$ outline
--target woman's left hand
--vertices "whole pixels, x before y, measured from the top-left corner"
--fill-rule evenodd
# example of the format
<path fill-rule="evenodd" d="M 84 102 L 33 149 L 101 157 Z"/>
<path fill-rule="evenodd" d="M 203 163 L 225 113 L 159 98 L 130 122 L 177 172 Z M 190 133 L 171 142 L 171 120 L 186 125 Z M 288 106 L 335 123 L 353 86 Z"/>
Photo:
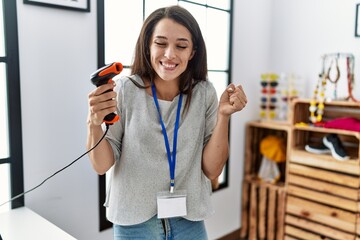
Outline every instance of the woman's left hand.
<path fill-rule="evenodd" d="M 245 107 L 247 103 L 247 99 L 246 94 L 245 94 L 241 85 L 236 86 L 232 83 L 231 83 L 222 94 L 219 101 L 219 114 L 229 116 L 234 113 L 238 111 L 240 111 Z"/>

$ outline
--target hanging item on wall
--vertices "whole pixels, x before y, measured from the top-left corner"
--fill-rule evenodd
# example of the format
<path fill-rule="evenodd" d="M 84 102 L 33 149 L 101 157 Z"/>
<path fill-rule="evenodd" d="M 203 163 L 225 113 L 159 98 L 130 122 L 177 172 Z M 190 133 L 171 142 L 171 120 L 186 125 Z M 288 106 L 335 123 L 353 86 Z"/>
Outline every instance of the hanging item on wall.
<path fill-rule="evenodd" d="M 326 54 L 322 56 L 322 73 L 328 82 L 328 87 L 325 93 L 327 101 L 357 101 L 354 96 L 353 90 L 355 89 L 354 84 L 355 86 L 354 70 L 355 58 L 353 54 L 349 53 L 334 53 L 330 54 Z"/>
<path fill-rule="evenodd" d="M 355 102 L 359 102 L 359 100 L 354 97 L 354 93 L 353 92 L 355 88 L 354 68 L 354 57 L 348 56 L 346 58 L 347 73 L 348 91 L 348 100 L 351 100 Z"/>
<path fill-rule="evenodd" d="M 24 0 L 24 4 L 29 4 L 41 6 L 57 8 L 71 10 L 86 12 L 90 12 L 90 0 Z"/>
<path fill-rule="evenodd" d="M 356 10 L 355 25 L 355 37 L 360 37 L 360 3 L 359 3 L 357 4 L 356 5 Z"/>
<path fill-rule="evenodd" d="M 309 120 L 313 123 L 321 122 L 322 120 L 322 116 L 324 112 L 324 107 L 326 83 L 327 82 L 324 74 L 322 73 L 320 74 L 319 75 L 318 80 L 314 91 L 312 100 L 310 101 L 310 105 L 309 109 L 310 113 L 310 118 Z"/>
<path fill-rule="evenodd" d="M 309 120 L 314 124 L 321 124 L 323 121 L 322 116 L 324 112 L 325 105 L 324 102 L 331 101 L 352 101 L 359 102 L 355 98 L 353 93 L 354 87 L 354 57 L 352 54 L 344 53 L 335 53 L 333 54 L 326 54 L 322 56 L 322 70 L 318 78 L 310 105 L 309 109 L 310 115 Z"/>

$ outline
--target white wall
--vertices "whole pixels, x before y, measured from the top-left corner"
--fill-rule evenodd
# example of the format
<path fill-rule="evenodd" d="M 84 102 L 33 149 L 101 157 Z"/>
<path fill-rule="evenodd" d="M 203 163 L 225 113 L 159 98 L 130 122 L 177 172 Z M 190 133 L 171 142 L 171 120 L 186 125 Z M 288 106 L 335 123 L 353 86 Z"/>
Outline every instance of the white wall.
<path fill-rule="evenodd" d="M 87 95 L 93 87 L 89 79 L 90 74 L 97 68 L 97 45 L 96 0 L 91 0 L 91 13 L 86 13 L 24 4 L 22 0 L 17 0 L 19 39 L 22 110 L 24 158 L 24 173 L 25 189 L 29 189 L 40 183 L 44 179 L 63 167 L 86 151 L 85 145 L 86 141 Z M 98 233 L 98 185 L 97 176 L 91 167 L 88 158 L 85 157 L 47 182 L 39 188 L 25 196 L 25 205 L 55 224 L 78 239 L 111 239 L 112 231 Z"/>
<path fill-rule="evenodd" d="M 44 179 L 73 160 L 85 151 L 87 103 L 87 94 L 93 87 L 87 77 L 97 66 L 96 15 L 96 0 L 91 0 L 91 13 L 86 13 L 27 5 L 21 0 L 17 0 L 19 38 L 23 134 L 25 190 L 29 189 L 40 183 Z M 357 57 L 360 49 L 357 45 L 360 39 L 354 38 L 355 0 L 344 1 L 340 0 L 304 0 L 300 1 L 290 0 L 234 0 L 233 59 L 233 83 L 242 84 L 247 93 L 249 102 L 247 108 L 232 117 L 231 128 L 230 184 L 228 188 L 217 192 L 212 197 L 216 212 L 214 217 L 206 221 L 210 239 L 215 239 L 240 228 L 241 185 L 243 170 L 244 148 L 245 141 L 244 130 L 247 121 L 257 118 L 259 102 L 259 74 L 270 71 L 283 72 L 294 72 L 303 76 L 305 85 L 312 86 L 319 70 L 319 58 L 321 54 L 340 51 L 353 52 Z M 91 168 L 88 158 L 85 157 L 68 169 L 62 172 L 39 188 L 25 197 L 27 206 L 80 240 L 84 239 L 91 240 L 113 239 L 111 230 L 98 233 L 98 187 L 97 176 Z"/>
<path fill-rule="evenodd" d="M 273 0 L 271 39 L 269 39 L 271 46 L 269 63 L 273 71 L 279 72 L 294 73 L 300 76 L 304 84 L 302 88 L 304 97 L 312 97 L 313 92 L 321 70 L 322 62 L 321 57 L 323 54 L 336 53 L 352 53 L 355 57 L 355 78 L 359 76 L 360 70 L 359 64 L 360 50 L 359 44 L 360 38 L 354 38 L 356 5 L 360 1 L 350 0 L 343 1 L 339 0 L 304 0 L 300 1 L 296 0 Z M 338 97 L 345 96 L 347 93 L 346 71 L 342 71 L 338 86 Z M 327 96 L 332 95 L 333 85 L 327 84 Z M 360 89 L 358 86 L 354 91 L 356 95 L 360 97 Z M 344 61 L 340 61 L 341 64 L 340 69 L 344 70 Z"/>
<path fill-rule="evenodd" d="M 259 73 L 268 70 L 268 62 L 269 42 L 263 39 L 270 39 L 270 13 L 271 1 L 263 0 L 234 0 L 233 39 L 232 66 L 232 80 L 236 85 L 241 84 L 248 97 L 248 103 L 245 109 L 231 117 L 231 127 L 230 156 L 229 163 L 230 167 L 229 178 L 229 187 L 213 195 L 213 202 L 216 208 L 215 216 L 205 222 L 211 239 L 215 239 L 230 233 L 240 228 L 241 198 L 241 184 L 243 176 L 243 166 L 245 138 L 245 123 L 258 117 L 257 113 L 258 99 L 254 95 L 258 85 Z"/>

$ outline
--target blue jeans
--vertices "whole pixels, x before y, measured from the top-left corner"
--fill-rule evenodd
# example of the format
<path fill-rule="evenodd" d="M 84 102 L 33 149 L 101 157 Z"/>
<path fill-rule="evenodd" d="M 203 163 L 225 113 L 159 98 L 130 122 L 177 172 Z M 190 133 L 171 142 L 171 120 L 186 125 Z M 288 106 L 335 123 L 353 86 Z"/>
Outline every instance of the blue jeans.
<path fill-rule="evenodd" d="M 114 240 L 142 239 L 157 240 L 187 240 L 185 239 L 194 240 L 208 240 L 207 235 L 205 227 L 204 221 L 190 221 L 180 217 L 165 219 L 159 219 L 155 216 L 147 221 L 143 223 L 134 225 L 126 226 L 122 226 L 114 224 L 113 228 L 114 234 Z"/>

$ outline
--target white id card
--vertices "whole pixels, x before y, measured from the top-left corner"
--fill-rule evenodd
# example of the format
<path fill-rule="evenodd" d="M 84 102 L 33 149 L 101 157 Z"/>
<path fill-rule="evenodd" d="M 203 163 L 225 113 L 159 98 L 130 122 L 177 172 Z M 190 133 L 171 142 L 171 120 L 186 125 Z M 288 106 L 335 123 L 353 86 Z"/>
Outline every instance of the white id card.
<path fill-rule="evenodd" d="M 163 218 L 167 218 L 185 216 L 187 215 L 186 200 L 186 191 L 175 191 L 174 193 L 166 192 L 159 192 L 157 196 L 157 206 L 158 210 L 157 214 L 159 219 Z"/>

